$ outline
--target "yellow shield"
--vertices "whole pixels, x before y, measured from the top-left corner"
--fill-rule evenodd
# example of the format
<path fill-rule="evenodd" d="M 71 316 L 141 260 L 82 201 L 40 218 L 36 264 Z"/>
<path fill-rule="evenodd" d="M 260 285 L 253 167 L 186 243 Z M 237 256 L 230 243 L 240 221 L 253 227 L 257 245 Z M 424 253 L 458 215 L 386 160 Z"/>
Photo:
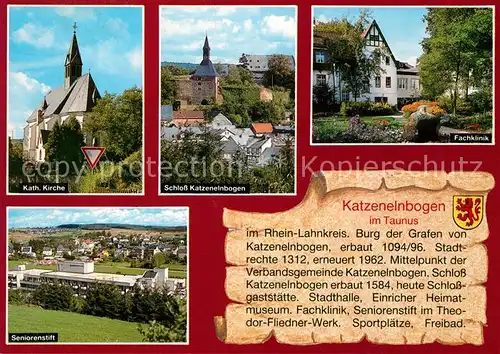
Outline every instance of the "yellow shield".
<path fill-rule="evenodd" d="M 484 197 L 475 195 L 465 195 L 460 196 L 453 196 L 453 217 L 456 225 L 463 229 L 467 230 L 471 230 L 479 226 L 483 219 L 484 211 Z"/>

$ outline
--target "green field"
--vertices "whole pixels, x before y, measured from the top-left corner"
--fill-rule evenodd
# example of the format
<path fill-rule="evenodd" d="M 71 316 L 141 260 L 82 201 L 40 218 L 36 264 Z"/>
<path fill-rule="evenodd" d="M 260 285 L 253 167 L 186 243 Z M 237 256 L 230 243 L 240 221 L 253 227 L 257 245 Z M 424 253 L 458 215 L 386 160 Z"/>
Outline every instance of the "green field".
<path fill-rule="evenodd" d="M 130 268 L 130 262 L 104 262 L 102 263 L 96 263 L 94 267 L 94 271 L 100 273 L 109 273 L 114 274 L 119 272 L 125 275 L 141 275 L 148 269 L 140 268 Z M 169 277 L 176 278 L 186 278 L 186 266 L 177 264 L 171 264 L 167 265 L 163 265 L 162 268 L 169 268 Z M 56 270 L 56 266 L 49 266 L 37 265 L 33 263 L 29 263 L 25 260 L 21 261 L 9 261 L 8 266 L 10 270 L 19 264 L 26 264 L 26 269 L 31 269 L 35 268 L 37 269 Z"/>
<path fill-rule="evenodd" d="M 138 324 L 129 322 L 85 315 L 68 312 L 47 310 L 37 307 L 8 305 L 8 333 L 58 333 L 60 342 L 142 342 L 142 337 L 138 330 Z"/>

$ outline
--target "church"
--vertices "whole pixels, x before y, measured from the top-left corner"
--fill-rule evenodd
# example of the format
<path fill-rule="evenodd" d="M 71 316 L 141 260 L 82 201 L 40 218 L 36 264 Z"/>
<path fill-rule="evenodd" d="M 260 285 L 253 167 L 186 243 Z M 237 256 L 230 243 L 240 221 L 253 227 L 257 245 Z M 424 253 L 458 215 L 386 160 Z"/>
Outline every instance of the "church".
<path fill-rule="evenodd" d="M 86 73 L 82 75 L 82 68 L 83 64 L 78 44 L 76 33 L 76 24 L 75 24 L 71 43 L 65 59 L 64 70 L 64 81 L 62 86 L 53 89 L 46 94 L 41 103 L 31 114 L 27 120 L 27 124 L 24 129 L 23 147 L 25 155 L 29 160 L 40 162 L 45 161 L 45 150 L 44 145 L 46 144 L 49 134 L 56 122 L 63 124 L 71 115 L 75 116 L 82 127 L 86 117 L 101 97 L 90 72 Z M 92 138 L 86 135 L 85 139 L 87 144 L 92 143 Z"/>
<path fill-rule="evenodd" d="M 206 102 L 220 102 L 222 97 L 219 92 L 219 76 L 210 58 L 210 53 L 211 49 L 209 43 L 208 36 L 206 36 L 202 50 L 203 52 L 203 58 L 193 75 L 190 76 L 189 79 L 177 80 L 178 89 L 178 99 L 185 101 L 189 104 L 202 104 Z"/>

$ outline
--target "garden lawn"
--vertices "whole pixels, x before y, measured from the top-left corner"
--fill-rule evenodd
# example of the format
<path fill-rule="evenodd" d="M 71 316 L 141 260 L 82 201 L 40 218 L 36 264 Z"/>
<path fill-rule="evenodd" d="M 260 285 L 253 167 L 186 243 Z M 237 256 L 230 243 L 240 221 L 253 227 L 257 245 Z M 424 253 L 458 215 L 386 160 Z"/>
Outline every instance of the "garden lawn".
<path fill-rule="evenodd" d="M 8 333 L 58 333 L 59 342 L 123 342 L 142 342 L 142 337 L 138 330 L 139 323 L 129 322 L 85 315 L 70 312 L 47 310 L 37 307 L 10 305 L 8 307 Z"/>

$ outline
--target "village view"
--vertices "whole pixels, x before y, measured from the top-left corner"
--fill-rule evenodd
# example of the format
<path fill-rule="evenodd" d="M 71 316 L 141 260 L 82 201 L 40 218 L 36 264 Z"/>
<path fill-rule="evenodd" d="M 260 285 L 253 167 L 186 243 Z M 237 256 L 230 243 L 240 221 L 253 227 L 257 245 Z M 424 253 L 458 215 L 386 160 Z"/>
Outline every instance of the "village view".
<path fill-rule="evenodd" d="M 208 11 L 200 11 L 199 15 L 214 23 L 213 28 L 203 28 L 203 21 L 194 20 L 195 30 L 184 32 L 168 25 L 182 20 L 182 12 L 175 8 L 175 17 L 169 7 L 163 7 L 162 12 L 161 114 L 161 156 L 163 169 L 161 175 L 162 192 L 186 192 L 182 187 L 189 185 L 220 186 L 208 192 L 225 192 L 223 186 L 245 186 L 242 193 L 294 193 L 295 171 L 295 30 L 285 33 L 267 33 L 264 28 L 271 17 L 295 29 L 295 13 L 293 8 L 255 8 L 246 15 L 248 8 L 238 7 L 232 17 L 219 16 L 216 7 L 210 7 Z M 174 34 L 192 42 L 188 45 L 176 45 Z M 248 36 L 261 46 L 240 42 Z M 229 43 L 240 38 L 239 49 Z M 274 11 L 281 11 L 279 17 Z M 201 191 L 195 188 L 188 191 Z M 189 10 L 189 15 L 196 13 Z"/>
<path fill-rule="evenodd" d="M 8 248 L 9 332 L 41 332 L 45 327 L 42 319 L 50 317 L 52 332 L 59 333 L 59 341 L 72 342 L 132 342 L 184 342 L 186 338 L 186 315 L 188 242 L 186 220 L 182 226 L 161 226 L 162 219 L 156 224 L 100 223 L 75 223 L 46 226 L 17 227 L 10 221 Z M 57 324 L 51 319 L 60 316 L 69 321 L 82 321 L 87 324 L 96 322 L 102 327 L 101 333 L 95 337 L 95 331 L 90 327 L 78 333 Z M 42 209 L 33 209 L 35 213 L 43 213 Z M 84 317 L 70 317 L 77 314 Z"/>

